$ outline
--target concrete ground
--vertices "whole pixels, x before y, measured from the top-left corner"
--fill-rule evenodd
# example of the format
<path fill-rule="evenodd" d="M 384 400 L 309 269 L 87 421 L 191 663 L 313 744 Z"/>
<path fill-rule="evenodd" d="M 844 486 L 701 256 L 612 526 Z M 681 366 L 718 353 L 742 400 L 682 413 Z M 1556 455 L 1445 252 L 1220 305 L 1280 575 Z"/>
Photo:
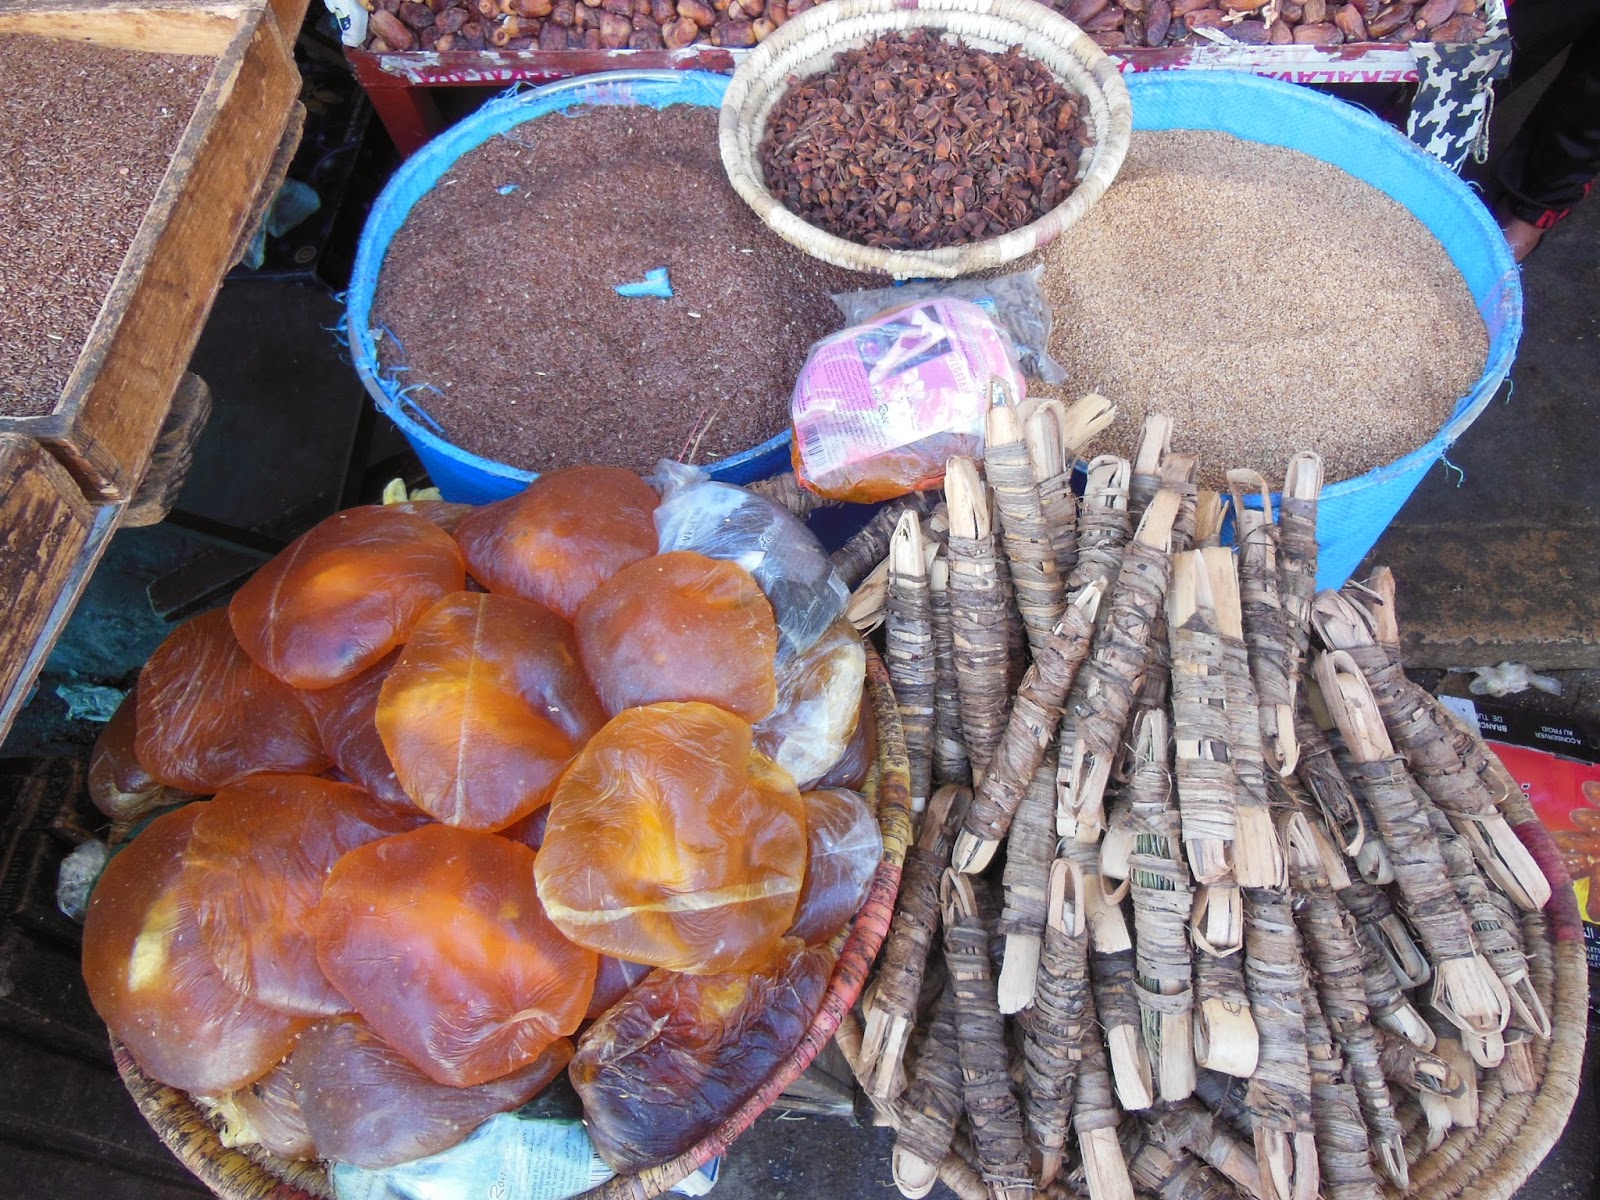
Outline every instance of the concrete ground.
<path fill-rule="evenodd" d="M 1538 711 L 1600 719 L 1600 658 L 1595 632 L 1600 593 L 1600 475 L 1590 466 L 1600 405 L 1600 199 L 1595 199 L 1546 239 L 1525 270 L 1528 323 L 1508 400 L 1495 402 L 1450 453 L 1421 486 L 1371 556 L 1396 570 L 1409 664 L 1419 668 L 1465 667 L 1510 659 L 1564 672 L 1564 697 L 1524 699 Z M 358 446 L 361 391 L 329 333 L 339 308 L 316 287 L 243 282 L 225 289 L 195 365 L 214 389 L 217 412 L 181 502 L 186 522 L 120 534 L 53 659 L 37 696 L 2 748 L 0 757 L 82 753 L 97 727 L 69 719 L 57 687 L 86 683 L 125 684 L 169 627 L 164 618 L 217 596 L 274 541 L 292 536 L 357 493 L 365 468 L 396 448 L 391 434 L 379 428 L 375 444 Z M 888 1132 L 849 1120 L 773 1112 L 762 1118 L 730 1153 L 716 1194 L 728 1200 L 891 1197 Z M 1569 1131 L 1521 1195 L 1528 1200 L 1593 1196 L 1600 1143 L 1594 1074 L 1600 1055 L 1590 1050 L 1580 1102 Z M 0 1173 L 20 1200 L 56 1194 L 45 1180 L 17 1178 L 0 1141 Z M 344 486 L 353 455 L 357 487 Z"/>

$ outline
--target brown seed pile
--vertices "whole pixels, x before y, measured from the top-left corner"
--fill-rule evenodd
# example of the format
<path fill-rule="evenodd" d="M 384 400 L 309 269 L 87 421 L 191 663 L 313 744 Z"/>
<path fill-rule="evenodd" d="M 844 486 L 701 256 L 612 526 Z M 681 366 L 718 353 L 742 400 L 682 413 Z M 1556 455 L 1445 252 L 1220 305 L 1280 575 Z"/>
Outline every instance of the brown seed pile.
<path fill-rule="evenodd" d="M 553 114 L 525 124 L 469 153 L 416 205 L 388 251 L 380 278 L 373 321 L 393 332 L 378 344 L 383 365 L 407 367 L 400 383 L 430 385 L 413 393 L 455 445 L 531 471 L 589 462 L 649 470 L 662 455 L 706 463 L 756 445 L 785 429 L 794 381 L 813 342 L 839 328 L 842 320 L 827 293 L 880 285 L 881 280 L 833 268 L 785 244 L 767 229 L 728 184 L 718 156 L 715 109 L 675 106 L 665 110 L 597 108 L 572 118 Z M 621 298 L 612 287 L 667 266 L 674 299 Z"/>
<path fill-rule="evenodd" d="M 1023 227 L 1063 201 L 1075 184 L 1088 136 L 1078 97 L 1015 47 L 1000 54 L 981 52 L 921 30 L 885 35 L 866 46 L 841 53 L 829 71 L 790 87 L 772 110 L 759 154 L 767 188 L 796 215 L 836 236 L 873 247 L 922 250 L 970 243 Z"/>
<path fill-rule="evenodd" d="M 1043 287 L 1057 314 L 1049 351 L 1068 370 L 1067 393 L 1102 392 L 1119 406 L 1106 450 L 1131 456 L 1146 412 L 1168 411 L 1217 487 L 1222 466 L 1250 467 L 1279 480 L 1292 453 L 1309 448 L 1323 454 L 1330 483 L 1392 461 L 1431 439 L 1480 375 L 1487 357 L 1487 333 L 1464 280 L 1434 236 L 1402 206 L 1363 182 L 1310 156 L 1209 131 L 1136 132 L 1119 178 L 1094 209 L 1046 249 Z"/>
<path fill-rule="evenodd" d="M 0 35 L 0 76 L 7 81 L 0 103 L 0 310 L 5 316 L 0 341 L 0 415 L 35 416 L 52 413 L 210 74 L 215 60 L 194 56 L 153 55 L 30 36 Z"/>
<path fill-rule="evenodd" d="M 1476 41 L 1487 31 L 1480 0 L 1352 0 L 1050 0 L 1051 6 L 1084 29 L 1102 48 L 1208 45 L 1212 40 L 1197 31 L 1203 28 L 1238 43 L 1253 45 L 1334 45 L 1369 42 L 1404 43 L 1419 41 L 1462 43 Z"/>

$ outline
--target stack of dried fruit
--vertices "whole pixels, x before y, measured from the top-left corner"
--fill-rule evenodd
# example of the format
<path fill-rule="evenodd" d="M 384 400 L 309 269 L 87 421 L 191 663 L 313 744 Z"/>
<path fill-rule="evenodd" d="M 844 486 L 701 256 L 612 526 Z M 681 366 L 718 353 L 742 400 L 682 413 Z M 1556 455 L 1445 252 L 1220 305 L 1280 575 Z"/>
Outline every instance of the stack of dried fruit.
<path fill-rule="evenodd" d="M 368 51 L 510 49 L 674 49 L 698 43 L 731 48 L 752 47 L 789 19 L 815 6 L 812 0 L 588 0 L 377 0 L 369 25 Z M 1049 0 L 1049 5 L 1085 29 L 1104 48 L 1198 45 L 1213 40 L 1195 30 L 1214 30 L 1217 38 L 1250 45 L 1438 42 L 1476 42 L 1486 31 L 1482 0 L 1349 0 Z"/>
<path fill-rule="evenodd" d="M 1487 32 L 1481 0 L 1426 0 L 1420 3 L 1377 0 L 1085 0 L 1050 0 L 1051 6 L 1084 29 L 1103 48 L 1195 45 L 1230 41 L 1247 45 L 1338 45 L 1346 43 L 1474 42 Z"/>
<path fill-rule="evenodd" d="M 924 1196 L 940 1177 L 962 1194 L 1019 1197 L 1052 1185 L 1099 1200 L 1134 1196 L 1371 1199 L 1408 1184 L 1408 1168 L 1458 1126 L 1476 1125 L 1478 1087 L 1497 1098 L 1538 1087 L 1550 999 L 1544 907 L 1551 885 L 1506 821 L 1532 820 L 1519 792 L 1480 743 L 1402 673 L 1390 576 L 1316 595 L 1316 513 L 1322 473 L 1315 454 L 1291 460 L 1278 519 L 1258 473 L 1230 471 L 1228 498 L 1197 488 L 1195 456 L 1171 452 L 1172 422 L 1152 416 L 1134 460 L 1093 459 L 1081 511 L 1059 479 L 1112 414 L 1103 399 L 1018 406 L 995 394 L 984 461 L 950 460 L 943 503 L 931 513 L 903 506 L 882 568 L 857 590 L 860 623 L 883 618 L 914 790 L 926 806 L 862 1024 L 840 1031 L 862 1081 L 897 1134 L 893 1175 L 906 1196 Z M 1230 505 L 1237 550 L 1220 545 L 1225 505 Z"/>
<path fill-rule="evenodd" d="M 259 571 L 228 605 L 182 625 L 154 654 L 94 754 L 90 791 L 102 809 L 123 822 L 171 805 L 112 860 L 94 893 L 84 931 L 84 970 L 97 1011 L 151 1077 L 204 1098 L 241 1139 L 283 1154 L 382 1167 L 448 1148 L 489 1116 L 524 1103 L 569 1064 L 600 1150 L 622 1171 L 682 1152 L 744 1100 L 800 1041 L 830 980 L 838 935 L 859 908 L 883 851 L 876 820 L 859 793 L 865 774 L 857 724 L 866 653 L 836 611 L 800 642 L 786 616 L 794 581 L 769 566 L 770 601 L 743 566 L 684 550 L 658 554 L 657 492 L 626 470 L 578 467 L 544 476 L 518 497 L 476 510 L 435 501 L 346 510 L 317 526 Z M 674 1095 L 676 1119 L 663 1125 L 651 1096 Z"/>
<path fill-rule="evenodd" d="M 812 0 L 478 0 L 378 0 L 370 18 L 366 49 L 373 52 L 477 50 L 676 49 L 696 43 L 733 48 L 750 48 L 790 18 L 813 6 Z"/>
<path fill-rule="evenodd" d="M 1089 137 L 1081 98 L 1016 47 L 994 55 L 923 30 L 882 35 L 866 46 L 842 52 L 826 71 L 790 86 L 772 108 L 759 153 L 767 188 L 794 214 L 836 236 L 873 247 L 920 250 L 972 243 L 1023 227 L 1061 203 L 1075 186 Z"/>

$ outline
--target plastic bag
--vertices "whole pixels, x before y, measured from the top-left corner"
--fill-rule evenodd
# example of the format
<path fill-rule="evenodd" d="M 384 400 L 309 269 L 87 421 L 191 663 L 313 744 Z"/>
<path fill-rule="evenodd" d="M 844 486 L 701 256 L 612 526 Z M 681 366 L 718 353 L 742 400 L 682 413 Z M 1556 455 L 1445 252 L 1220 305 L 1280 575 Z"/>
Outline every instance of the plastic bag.
<path fill-rule="evenodd" d="M 711 558 L 735 562 L 749 572 L 773 607 L 778 626 L 779 662 L 810 648 L 843 613 L 850 594 L 818 539 L 804 523 L 773 501 L 731 485 L 715 482 L 697 468 L 663 459 L 656 472 L 664 497 L 654 514 L 661 554 L 687 549 Z"/>
<path fill-rule="evenodd" d="M 840 620 L 806 652 L 781 665 L 778 674 L 779 706 L 754 729 L 755 745 L 790 773 L 802 788 L 809 787 L 843 757 L 857 728 L 866 666 L 865 649 L 850 622 Z"/>
<path fill-rule="evenodd" d="M 792 455 L 797 478 L 814 491 L 841 500 L 870 503 L 940 486 L 949 457 L 982 455 L 991 379 L 1002 379 L 1020 404 L 1026 388 L 1007 334 L 979 307 L 963 300 L 929 299 L 889 310 L 814 344 L 796 382 L 791 405 L 794 436 Z"/>
<path fill-rule="evenodd" d="M 991 279 L 935 280 L 873 290 L 837 293 L 830 296 L 848 324 L 858 324 L 885 310 L 921 300 L 935 298 L 958 299 L 977 304 L 1010 335 L 1022 372 L 1047 384 L 1058 384 L 1066 380 L 1066 369 L 1047 352 L 1054 321 L 1054 311 L 1039 286 L 1043 266 Z"/>

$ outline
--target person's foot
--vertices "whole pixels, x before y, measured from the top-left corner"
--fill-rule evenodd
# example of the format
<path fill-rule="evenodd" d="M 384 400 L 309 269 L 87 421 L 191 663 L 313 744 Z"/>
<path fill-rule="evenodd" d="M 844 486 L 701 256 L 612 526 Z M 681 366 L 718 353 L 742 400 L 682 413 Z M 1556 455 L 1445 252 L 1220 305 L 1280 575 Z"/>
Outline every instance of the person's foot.
<path fill-rule="evenodd" d="M 1539 244 L 1545 232 L 1543 228 L 1515 217 L 1507 215 L 1501 220 L 1501 228 L 1515 261 L 1520 264 L 1528 257 Z"/>

